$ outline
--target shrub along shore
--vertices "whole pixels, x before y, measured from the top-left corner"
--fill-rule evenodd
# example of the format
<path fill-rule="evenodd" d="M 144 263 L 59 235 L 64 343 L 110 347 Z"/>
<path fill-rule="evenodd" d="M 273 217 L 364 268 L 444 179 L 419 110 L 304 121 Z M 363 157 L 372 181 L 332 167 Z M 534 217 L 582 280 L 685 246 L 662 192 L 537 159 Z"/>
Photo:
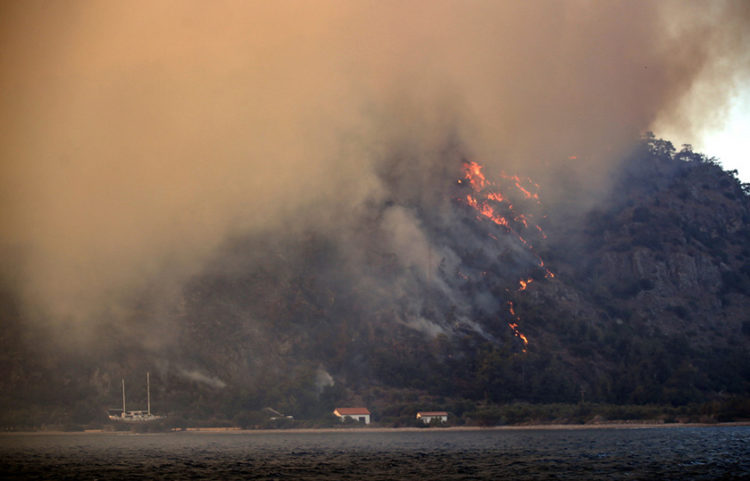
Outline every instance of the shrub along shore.
<path fill-rule="evenodd" d="M 730 398 L 725 400 L 676 407 L 659 405 L 617 405 L 593 403 L 565 404 L 533 404 L 529 403 L 483 404 L 449 403 L 421 408 L 410 403 L 396 403 L 381 407 L 370 407 L 373 422 L 368 425 L 351 421 L 343 423 L 332 414 L 318 419 L 296 419 L 292 417 L 273 418 L 261 411 L 242 411 L 231 419 L 216 417 L 199 419 L 177 414 L 169 414 L 163 419 L 152 423 L 138 424 L 115 423 L 105 420 L 82 424 L 70 422 L 56 422 L 52 419 L 34 421 L 31 417 L 24 418 L 20 412 L 14 417 L 6 417 L 0 425 L 1 432 L 55 431 L 74 432 L 99 430 L 106 431 L 167 432 L 172 431 L 207 431 L 286 430 L 403 429 L 410 430 L 436 428 L 471 429 L 495 428 L 510 429 L 560 429 L 606 427 L 692 426 L 750 422 L 750 398 Z M 418 410 L 439 410 L 448 412 L 448 422 L 425 424 L 414 416 Z"/>

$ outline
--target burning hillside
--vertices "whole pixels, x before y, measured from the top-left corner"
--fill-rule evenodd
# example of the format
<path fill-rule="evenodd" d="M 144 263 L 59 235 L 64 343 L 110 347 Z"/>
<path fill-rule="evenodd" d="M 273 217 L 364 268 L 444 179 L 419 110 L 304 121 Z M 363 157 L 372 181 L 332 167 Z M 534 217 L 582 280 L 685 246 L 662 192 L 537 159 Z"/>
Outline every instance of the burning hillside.
<path fill-rule="evenodd" d="M 543 190 L 532 181 L 492 170 L 456 155 L 453 168 L 437 173 L 414 171 L 431 182 L 411 177 L 408 169 L 394 167 L 402 176 L 382 176 L 389 192 L 350 219 L 346 230 L 310 230 L 284 240 L 269 242 L 274 234 L 237 240 L 221 253 L 211 269 L 196 277 L 186 289 L 182 344 L 192 348 L 184 357 L 212 359 L 205 367 L 231 382 L 264 385 L 270 376 L 284 378 L 307 365 L 329 373 L 339 388 L 359 389 L 374 385 L 420 388 L 430 392 L 467 397 L 486 396 L 497 401 L 516 399 L 555 401 L 576 399 L 582 386 L 591 398 L 610 401 L 669 400 L 672 395 L 659 388 L 651 398 L 635 394 L 644 378 L 617 371 L 617 364 L 631 366 L 644 344 L 663 337 L 667 347 L 680 332 L 668 330 L 676 318 L 686 326 L 699 319 L 679 305 L 710 306 L 704 294 L 718 291 L 702 283 L 712 281 L 711 268 L 698 268 L 694 282 L 704 290 L 660 297 L 661 282 L 673 283 L 667 269 L 662 280 L 645 271 L 633 275 L 618 257 L 658 255 L 658 245 L 674 234 L 647 221 L 690 211 L 690 198 L 680 199 L 684 174 L 716 168 L 699 155 L 663 151 L 668 144 L 647 140 L 633 155 L 642 165 L 636 178 L 623 177 L 620 193 L 640 191 L 651 167 L 672 169 L 672 180 L 639 193 L 636 208 L 626 196 L 611 203 L 613 212 L 638 214 L 624 225 L 636 235 L 667 236 L 653 245 L 637 241 L 621 252 L 616 239 L 591 225 L 591 216 L 583 228 L 554 222 L 556 213 L 543 207 Z M 701 358 L 700 340 L 684 341 L 681 355 L 671 351 L 663 383 L 675 383 L 687 356 L 707 367 L 730 361 L 731 344 L 726 358 Z M 728 290 L 718 336 L 711 345 L 739 334 L 739 320 L 730 313 L 748 300 Z M 679 250 L 669 253 L 670 269 L 682 270 Z M 739 209 L 747 209 L 746 195 L 738 190 L 735 200 Z M 616 375 L 615 385 L 634 383 L 627 391 L 607 390 Z M 698 260 L 701 246 L 687 242 Z M 731 246 L 740 241 L 727 234 L 721 234 Z M 675 385 L 675 394 L 688 397 L 684 388 Z M 676 207 L 674 198 L 687 203 L 684 209 Z M 705 256 L 702 263 L 720 266 Z M 661 315 L 650 317 L 654 309 L 661 309 Z M 731 235 L 746 235 L 747 227 Z"/>
<path fill-rule="evenodd" d="M 555 277 L 533 247 L 546 239 L 542 230 L 534 221 L 540 210 L 539 196 L 516 186 L 516 192 L 502 193 L 500 185 L 484 177 L 481 166 L 474 161 L 456 164 L 455 175 L 446 175 L 435 188 L 437 192 L 447 192 L 441 206 L 398 201 L 401 177 L 384 203 L 374 203 L 357 218 L 352 219 L 347 230 L 336 232 L 309 230 L 303 233 L 301 241 L 285 241 L 262 247 L 249 240 L 240 242 L 246 250 L 271 249 L 265 254 L 248 260 L 242 252 L 228 252 L 229 259 L 239 255 L 239 276 L 264 277 L 262 293 L 246 294 L 254 300 L 242 322 L 258 322 L 274 326 L 289 323 L 275 319 L 300 301 L 307 312 L 291 315 L 305 329 L 303 319 L 319 316 L 336 323 L 339 317 L 358 319 L 353 327 L 348 320 L 346 330 L 382 330 L 389 325 L 419 331 L 427 340 L 438 334 L 452 335 L 459 331 L 470 331 L 489 340 L 497 340 L 499 323 L 511 327 L 514 336 L 523 341 L 518 349 L 525 351 L 528 340 L 519 328 L 520 315 L 507 307 L 536 281 L 543 281 Z M 227 269 L 222 265 L 217 272 L 228 281 Z M 200 304 L 213 304 L 212 300 L 201 298 Z M 195 286 L 205 283 L 198 277 Z M 471 185 L 470 193 L 466 193 L 465 185 Z M 514 186 L 520 181 L 511 177 Z"/>
<path fill-rule="evenodd" d="M 543 190 L 531 181 L 505 174 L 455 155 L 452 170 L 424 173 L 396 167 L 382 174 L 387 193 L 373 199 L 337 229 L 282 230 L 234 237 L 183 289 L 169 324 L 177 335 L 154 350 L 143 349 L 138 339 L 113 329 L 95 352 L 97 370 L 81 374 L 75 353 L 60 355 L 15 343 L 8 351 L 5 392 L 27 395 L 13 383 L 30 370 L 47 384 L 75 373 L 77 380 L 64 389 L 93 389 L 104 397 L 117 390 L 115 379 L 103 372 L 156 367 L 168 408 L 194 416 L 194 392 L 211 392 L 213 411 L 237 404 L 253 410 L 271 405 L 300 417 L 316 417 L 328 411 L 327 404 L 376 389 L 412 389 L 453 399 L 550 402 L 577 401 L 583 388 L 588 399 L 609 402 L 686 402 L 710 398 L 716 392 L 748 393 L 743 336 L 750 334 L 744 314 L 750 307 L 748 196 L 736 180 L 706 158 L 688 151 L 675 152 L 668 143 L 647 138 L 625 165 L 617 193 L 606 211 L 594 211 L 577 225 L 543 206 Z M 162 311 L 144 297 L 140 309 L 144 327 Z M 6 338 L 25 335 L 21 325 L 9 323 Z M 669 174 L 654 181 L 653 168 Z M 17 361 L 34 352 L 34 363 Z"/>
<path fill-rule="evenodd" d="M 503 193 L 495 183 L 488 180 L 482 172 L 482 166 L 476 162 L 463 162 L 464 178 L 459 179 L 458 183 L 468 182 L 475 193 L 466 195 L 466 203 L 473 208 L 482 216 L 499 226 L 503 228 L 505 234 L 517 239 L 537 260 L 538 267 L 545 269 L 545 278 L 554 278 L 554 274 L 548 269 L 544 267 L 544 261 L 535 253 L 533 245 L 527 238 L 527 231 L 536 237 L 546 238 L 544 231 L 540 225 L 533 223 L 534 215 L 529 213 L 518 212 L 509 199 L 508 195 Z M 514 187 L 522 193 L 523 201 L 534 200 L 538 206 L 541 205 L 537 191 L 533 193 L 522 186 L 521 181 L 517 176 L 502 175 L 503 180 L 508 180 L 512 182 Z M 509 311 L 512 321 L 507 323 L 516 336 L 524 342 L 523 352 L 528 344 L 528 339 L 519 329 L 518 324 L 520 317 L 516 315 L 512 301 L 508 301 Z M 518 280 L 519 291 L 525 291 L 534 280 L 532 277 L 525 277 Z M 538 185 L 527 179 L 528 184 L 538 190 Z M 498 240 L 496 236 L 490 233 L 491 238 Z"/>
<path fill-rule="evenodd" d="M 288 411 L 319 408 L 325 398 L 376 388 L 413 388 L 459 399 L 572 401 L 584 386 L 593 400 L 681 402 L 714 392 L 747 392 L 745 371 L 730 367 L 741 350 L 748 283 L 746 194 L 734 178 L 695 153 L 647 138 L 631 155 L 641 131 L 670 124 L 689 134 L 684 113 L 700 97 L 696 126 L 724 109 L 747 76 L 748 10 L 741 2 L 717 1 L 705 7 L 677 2 L 432 2 L 428 10 L 419 2 L 170 2 L 30 2 L 4 5 L 0 19 L 0 155 L 4 160 L 0 177 L 0 298 L 3 318 L 0 390 L 15 398 L 54 402 L 53 391 L 80 409 L 84 396 L 103 404 L 116 374 L 140 369 L 159 376 L 176 410 L 196 409 L 190 390 L 220 390 L 214 410 L 288 402 Z M 696 371 L 716 373 L 690 387 L 686 380 Z"/>

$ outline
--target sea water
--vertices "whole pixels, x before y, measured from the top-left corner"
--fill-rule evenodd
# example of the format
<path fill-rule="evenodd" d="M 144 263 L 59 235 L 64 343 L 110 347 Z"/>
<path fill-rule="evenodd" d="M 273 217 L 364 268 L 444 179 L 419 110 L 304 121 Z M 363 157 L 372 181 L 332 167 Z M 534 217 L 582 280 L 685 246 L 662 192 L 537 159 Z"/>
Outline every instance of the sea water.
<path fill-rule="evenodd" d="M 0 434 L 0 479 L 97 480 L 166 479 L 287 480 L 568 480 L 593 479 L 622 480 L 667 479 L 678 480 L 750 479 L 750 426 L 628 429 L 609 429 L 442 430 L 434 428 L 415 431 L 369 431 L 345 430 L 330 432 L 253 432 L 231 433 L 182 432 L 157 434 L 103 433 L 58 434 Z"/>

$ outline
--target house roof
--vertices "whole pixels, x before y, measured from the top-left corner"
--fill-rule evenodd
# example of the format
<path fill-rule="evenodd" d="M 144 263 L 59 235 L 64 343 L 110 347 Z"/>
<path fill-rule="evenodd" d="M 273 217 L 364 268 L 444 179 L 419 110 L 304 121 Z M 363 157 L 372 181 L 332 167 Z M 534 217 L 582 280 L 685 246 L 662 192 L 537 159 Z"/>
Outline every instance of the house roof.
<path fill-rule="evenodd" d="M 443 411 L 421 411 L 417 413 L 418 418 L 419 417 L 430 416 L 447 416 L 448 414 L 447 412 Z"/>
<path fill-rule="evenodd" d="M 366 408 L 362 407 L 354 407 L 350 408 L 336 408 L 333 413 L 340 416 L 349 415 L 371 415 L 370 411 Z"/>

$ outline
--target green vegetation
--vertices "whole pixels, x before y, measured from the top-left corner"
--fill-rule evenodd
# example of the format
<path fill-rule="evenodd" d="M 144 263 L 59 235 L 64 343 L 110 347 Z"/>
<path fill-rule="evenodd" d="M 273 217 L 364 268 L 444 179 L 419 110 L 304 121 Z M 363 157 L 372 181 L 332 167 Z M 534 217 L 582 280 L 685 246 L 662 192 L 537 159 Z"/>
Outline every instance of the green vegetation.
<path fill-rule="evenodd" d="M 420 403 L 380 403 L 385 407 L 373 411 L 372 427 L 407 427 L 434 428 L 464 426 L 490 427 L 497 426 L 571 424 L 614 424 L 644 422 L 649 423 L 699 423 L 750 422 L 750 397 L 731 397 L 724 400 L 675 406 L 651 404 L 641 405 L 622 405 L 595 403 L 561 404 L 536 404 L 519 402 L 504 404 L 472 403 L 464 400 L 450 401 L 435 405 L 449 413 L 448 423 L 434 422 L 428 425 L 415 418 Z M 101 429 L 118 431 L 159 432 L 197 428 L 282 429 L 354 428 L 365 426 L 350 419 L 343 422 L 331 414 L 311 419 L 274 419 L 261 411 L 239 412 L 233 419 L 214 418 L 206 419 L 192 419 L 174 415 L 160 421 L 139 425 L 130 425 L 107 422 L 100 418 L 84 423 L 75 423 L 60 413 L 53 420 L 38 413 L 36 417 L 28 413 L 8 412 L 0 422 L 3 431 L 30 431 L 37 430 L 82 431 L 86 429 Z"/>

